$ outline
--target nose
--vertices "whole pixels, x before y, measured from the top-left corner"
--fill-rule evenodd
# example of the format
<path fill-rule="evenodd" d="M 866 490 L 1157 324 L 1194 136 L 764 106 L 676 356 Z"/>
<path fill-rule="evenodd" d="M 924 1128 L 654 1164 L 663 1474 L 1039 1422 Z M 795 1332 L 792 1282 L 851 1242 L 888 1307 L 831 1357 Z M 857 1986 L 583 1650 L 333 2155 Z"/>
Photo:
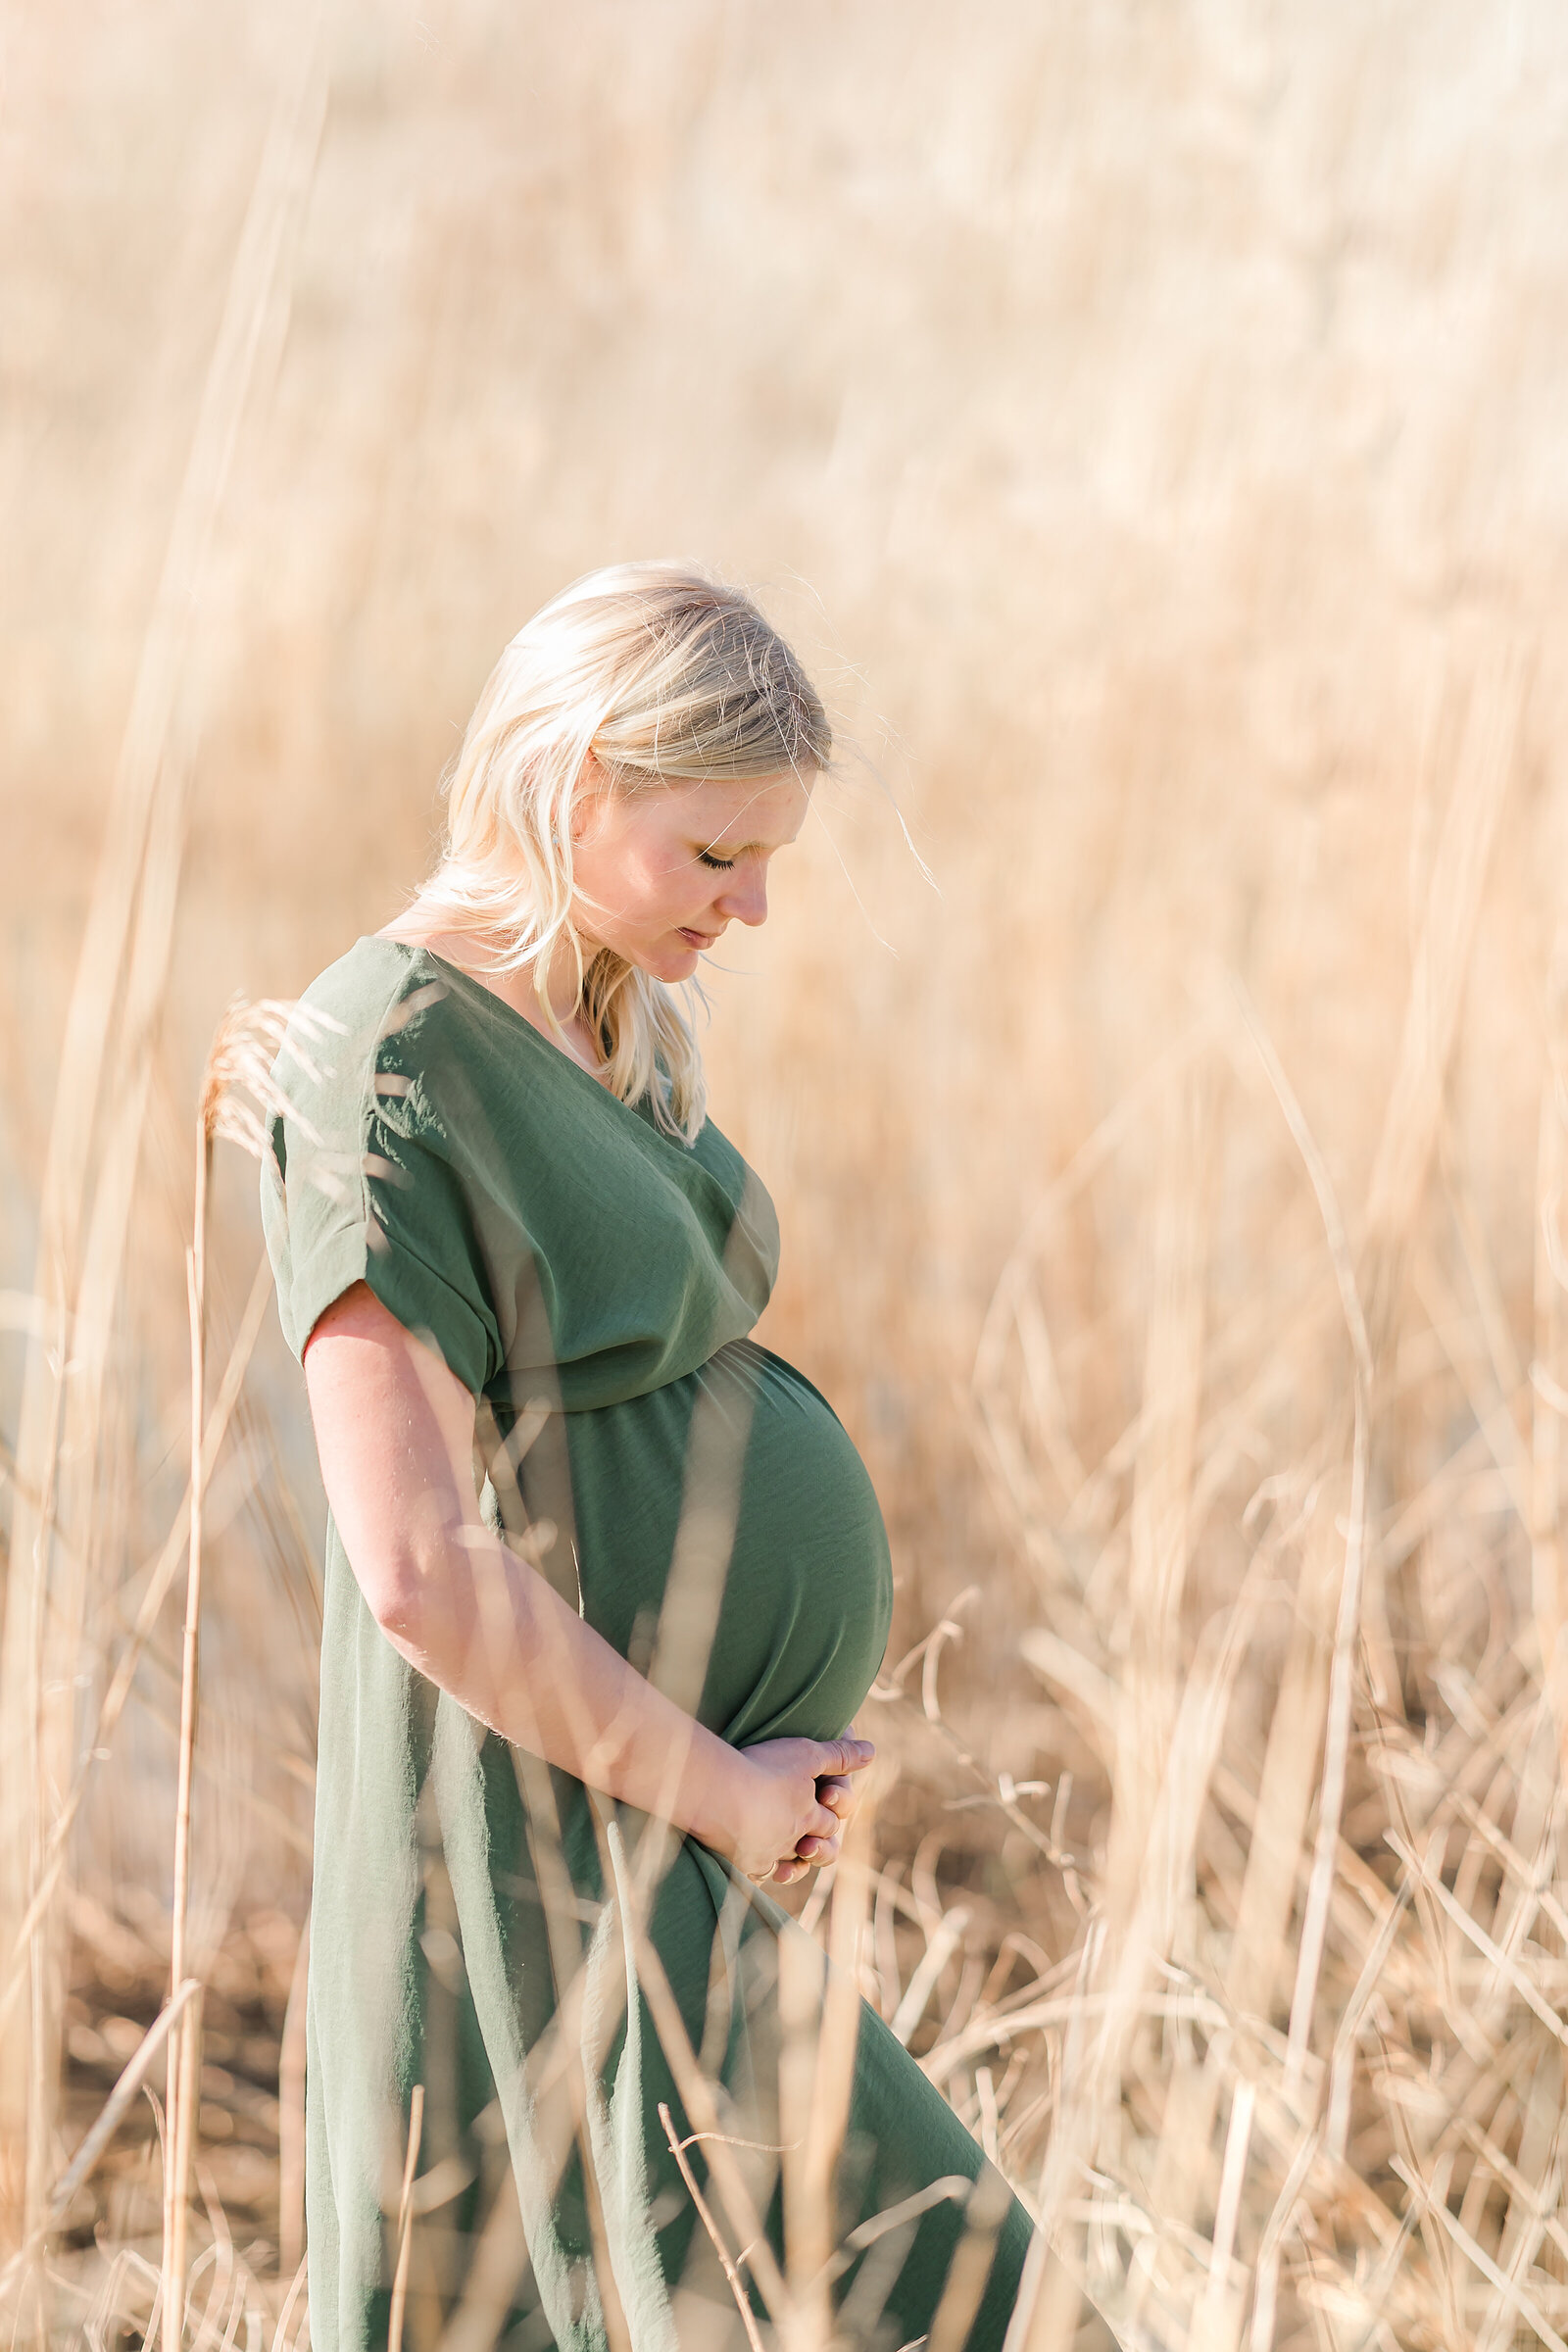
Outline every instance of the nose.
<path fill-rule="evenodd" d="M 726 887 L 715 903 L 717 910 L 728 920 L 734 919 L 754 928 L 765 922 L 767 913 L 766 874 L 760 865 L 744 873 L 738 868 L 726 880 Z"/>

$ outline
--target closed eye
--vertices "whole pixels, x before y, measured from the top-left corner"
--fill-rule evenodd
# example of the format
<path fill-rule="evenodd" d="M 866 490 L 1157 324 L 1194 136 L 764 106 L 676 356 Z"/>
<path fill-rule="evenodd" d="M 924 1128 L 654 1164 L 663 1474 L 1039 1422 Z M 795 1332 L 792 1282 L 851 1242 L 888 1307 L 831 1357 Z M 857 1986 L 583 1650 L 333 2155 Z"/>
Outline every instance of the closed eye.
<path fill-rule="evenodd" d="M 696 854 L 698 861 L 714 870 L 730 870 L 737 861 L 734 858 L 719 857 L 710 850 L 698 850 Z"/>

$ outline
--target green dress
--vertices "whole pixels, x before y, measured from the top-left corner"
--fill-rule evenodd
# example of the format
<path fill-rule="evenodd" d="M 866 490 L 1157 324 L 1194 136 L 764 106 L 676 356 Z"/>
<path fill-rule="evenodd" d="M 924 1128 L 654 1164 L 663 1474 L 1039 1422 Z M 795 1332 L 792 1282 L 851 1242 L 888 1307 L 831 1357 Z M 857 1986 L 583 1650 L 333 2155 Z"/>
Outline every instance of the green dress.
<path fill-rule="evenodd" d="M 666 2351 L 745 2342 L 740 2316 L 666 2136 L 695 2131 L 677 2087 L 696 2063 L 713 2083 L 731 2167 L 783 2260 L 801 2085 L 817 2038 L 820 1963 L 781 1909 L 697 1841 L 670 1838 L 482 1728 L 408 1665 L 380 1632 L 328 1530 L 308 2025 L 308 2219 L 314 2352 L 386 2345 L 397 2253 L 406 2236 L 404 2344 Z M 730 1742 L 839 1735 L 864 1699 L 888 1638 L 892 1588 L 884 1528 L 864 1465 L 811 1384 L 749 1338 L 776 1273 L 777 1226 L 766 1193 L 710 1121 L 689 1148 L 614 1098 L 489 990 L 426 951 L 367 937 L 316 982 L 275 1073 L 289 1100 L 264 1169 L 264 1212 L 284 1332 L 298 1354 L 325 1306 L 360 1279 L 478 1398 L 483 1507 L 606 1639 Z M 891 2351 L 923 2337 L 954 2273 L 944 2330 L 980 2347 L 1003 2344 L 1030 2228 L 947 2104 L 872 2012 L 845 2003 L 850 2041 L 823 2039 L 816 2085 L 848 2109 L 832 2185 L 833 2284 L 841 2340 Z M 699 2140 L 687 2160 L 731 2249 L 736 2230 Z M 403 2235 L 399 2216 L 416 2085 L 422 2123 Z"/>

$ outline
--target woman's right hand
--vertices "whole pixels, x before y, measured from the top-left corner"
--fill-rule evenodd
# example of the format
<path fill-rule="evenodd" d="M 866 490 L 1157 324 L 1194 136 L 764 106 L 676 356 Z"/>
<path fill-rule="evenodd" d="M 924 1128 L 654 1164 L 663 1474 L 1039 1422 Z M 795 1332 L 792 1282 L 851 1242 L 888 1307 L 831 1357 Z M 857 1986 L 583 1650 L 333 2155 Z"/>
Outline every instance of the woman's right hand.
<path fill-rule="evenodd" d="M 841 1784 L 845 1776 L 863 1770 L 875 1755 L 871 1742 L 849 1735 L 831 1741 L 781 1738 L 736 1752 L 737 1770 L 721 1849 L 746 1875 L 760 1882 L 772 1878 L 783 1884 L 834 1859 L 839 1851 L 845 1791 L 839 1787 L 821 1788 L 820 1783 Z"/>

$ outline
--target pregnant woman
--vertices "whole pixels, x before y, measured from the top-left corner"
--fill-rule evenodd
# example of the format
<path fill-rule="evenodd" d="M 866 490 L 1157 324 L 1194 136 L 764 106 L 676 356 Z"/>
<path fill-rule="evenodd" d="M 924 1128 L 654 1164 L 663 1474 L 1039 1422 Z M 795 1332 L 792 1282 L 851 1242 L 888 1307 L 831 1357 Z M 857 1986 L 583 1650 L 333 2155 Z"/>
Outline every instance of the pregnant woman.
<path fill-rule="evenodd" d="M 303 1359 L 329 1513 L 308 2038 L 308 2206 L 314 2352 L 387 2345 L 710 2352 L 777 2323 L 795 2343 L 1003 2345 L 1029 2238 L 1028 2220 L 917 2066 L 760 1888 L 832 1859 L 869 1748 L 852 1727 L 884 1651 L 892 1600 L 886 1538 L 866 1471 L 812 1385 L 749 1338 L 776 1273 L 777 1227 L 764 1190 L 710 1119 L 684 984 L 731 922 L 761 923 L 771 858 L 795 839 L 831 745 L 821 707 L 795 658 L 748 600 L 684 567 L 646 564 L 596 573 L 549 604 L 506 649 L 451 770 L 444 855 L 400 920 L 356 945 L 314 984 L 277 1072 L 292 1108 L 275 1122 L 263 1200 L 286 1336 Z"/>

